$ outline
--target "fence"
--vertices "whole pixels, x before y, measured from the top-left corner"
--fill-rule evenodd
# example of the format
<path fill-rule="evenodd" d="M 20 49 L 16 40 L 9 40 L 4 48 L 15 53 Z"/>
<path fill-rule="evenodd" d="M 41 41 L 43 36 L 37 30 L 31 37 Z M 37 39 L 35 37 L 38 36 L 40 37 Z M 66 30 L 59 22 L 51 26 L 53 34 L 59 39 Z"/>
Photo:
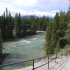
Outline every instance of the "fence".
<path fill-rule="evenodd" d="M 34 67 L 30 70 L 34 70 L 47 64 L 48 66 L 48 70 L 50 68 L 50 64 L 49 63 L 56 59 L 61 57 L 61 59 L 64 54 L 66 57 L 70 54 L 70 50 L 64 50 L 66 51 L 62 51 L 53 55 L 48 55 L 47 58 L 47 62 L 44 64 L 37 67 L 34 66 L 35 60 L 39 60 L 38 61 L 42 59 L 42 61 L 44 57 L 34 59 L 26 61 L 18 62 L 8 64 L 0 65 L 0 68 L 2 68 L 8 66 L 14 65 L 27 62 L 32 61 L 32 67 Z M 55 60 L 55 62 L 56 62 L 56 61 Z M 1 70 L 2 69 L 0 69 L 0 70 Z"/>

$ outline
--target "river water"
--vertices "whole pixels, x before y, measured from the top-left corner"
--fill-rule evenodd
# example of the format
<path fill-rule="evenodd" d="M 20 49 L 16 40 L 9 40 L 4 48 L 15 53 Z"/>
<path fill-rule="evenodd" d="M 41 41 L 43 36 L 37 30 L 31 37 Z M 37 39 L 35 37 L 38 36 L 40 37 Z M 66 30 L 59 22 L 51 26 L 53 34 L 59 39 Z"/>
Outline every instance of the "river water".
<path fill-rule="evenodd" d="M 44 33 L 38 33 L 38 34 L 30 36 L 20 39 L 19 39 L 12 41 L 4 42 L 3 45 L 4 46 L 3 53 L 8 53 L 9 54 L 5 59 L 3 62 L 3 64 L 5 64 L 17 62 L 28 60 L 29 60 L 37 58 L 44 56 L 44 49 L 43 51 L 44 44 L 45 38 L 44 40 L 45 36 Z M 8 66 L 3 68 L 2 70 L 14 70 L 16 68 L 17 70 L 17 68 L 21 68 L 24 66 L 20 65 L 21 66 L 19 67 L 19 65 L 15 65 L 17 66 L 14 65 L 12 66 Z"/>

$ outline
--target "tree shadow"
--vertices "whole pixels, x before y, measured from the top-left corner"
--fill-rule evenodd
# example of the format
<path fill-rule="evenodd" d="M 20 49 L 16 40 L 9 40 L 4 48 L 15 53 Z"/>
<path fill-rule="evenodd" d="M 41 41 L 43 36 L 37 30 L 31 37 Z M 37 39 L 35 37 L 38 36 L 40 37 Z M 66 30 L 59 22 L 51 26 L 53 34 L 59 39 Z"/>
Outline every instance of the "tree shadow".
<path fill-rule="evenodd" d="M 0 57 L 0 65 L 2 65 L 4 60 L 9 54 L 1 54 Z"/>

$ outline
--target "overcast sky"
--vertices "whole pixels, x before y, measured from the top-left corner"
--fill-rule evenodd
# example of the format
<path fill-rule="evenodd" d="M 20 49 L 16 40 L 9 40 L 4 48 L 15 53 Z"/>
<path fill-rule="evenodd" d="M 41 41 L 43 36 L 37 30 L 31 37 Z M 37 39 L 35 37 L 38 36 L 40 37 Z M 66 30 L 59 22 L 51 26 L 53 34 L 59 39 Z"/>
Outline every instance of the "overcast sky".
<path fill-rule="evenodd" d="M 13 17 L 17 11 L 18 14 L 20 11 L 21 15 L 31 15 L 44 16 L 44 15 L 47 16 L 52 16 L 53 17 L 54 16 L 56 12 L 58 12 L 62 10 L 63 11 L 67 11 L 69 6 L 69 0 L 0 0 L 0 15 L 2 15 L 6 8 L 6 6 L 11 13 Z"/>

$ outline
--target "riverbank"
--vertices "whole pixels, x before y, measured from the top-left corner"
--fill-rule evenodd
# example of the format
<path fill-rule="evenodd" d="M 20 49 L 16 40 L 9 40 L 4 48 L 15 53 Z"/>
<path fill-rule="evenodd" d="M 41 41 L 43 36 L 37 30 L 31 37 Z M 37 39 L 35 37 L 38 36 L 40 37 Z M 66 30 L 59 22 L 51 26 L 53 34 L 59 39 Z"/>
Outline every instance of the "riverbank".
<path fill-rule="evenodd" d="M 23 37 L 17 38 L 19 37 L 13 37 L 13 39 L 8 39 L 2 42 L 8 42 L 17 41 L 23 38 L 29 37 L 35 35 L 44 33 L 45 35 L 45 31 L 36 31 L 36 33 L 27 35 Z"/>
<path fill-rule="evenodd" d="M 8 55 L 10 54 L 2 54 L 0 57 L 0 64 L 1 66 L 4 60 L 7 56 Z"/>

